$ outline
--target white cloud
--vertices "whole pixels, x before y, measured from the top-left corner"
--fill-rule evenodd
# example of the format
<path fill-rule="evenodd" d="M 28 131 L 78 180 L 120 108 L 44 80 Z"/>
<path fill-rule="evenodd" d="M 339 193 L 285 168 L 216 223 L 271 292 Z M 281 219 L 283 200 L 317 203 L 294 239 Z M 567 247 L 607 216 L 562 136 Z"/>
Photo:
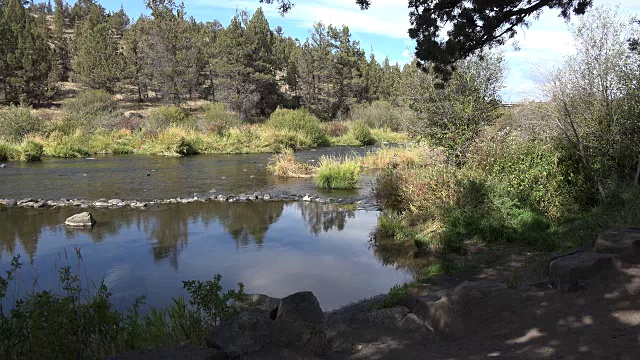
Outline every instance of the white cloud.
<path fill-rule="evenodd" d="M 309 29 L 318 21 L 336 26 L 347 25 L 352 32 L 378 35 L 389 38 L 408 39 L 409 19 L 405 0 L 375 0 L 369 10 L 361 11 L 354 1 L 336 0 L 300 0 L 286 16 L 287 20 L 295 22 L 300 27 Z M 198 5 L 224 8 L 255 9 L 260 3 L 256 0 L 249 0 L 229 1 L 197 0 Z M 262 10 L 269 16 L 278 16 L 276 5 L 265 5 Z"/>

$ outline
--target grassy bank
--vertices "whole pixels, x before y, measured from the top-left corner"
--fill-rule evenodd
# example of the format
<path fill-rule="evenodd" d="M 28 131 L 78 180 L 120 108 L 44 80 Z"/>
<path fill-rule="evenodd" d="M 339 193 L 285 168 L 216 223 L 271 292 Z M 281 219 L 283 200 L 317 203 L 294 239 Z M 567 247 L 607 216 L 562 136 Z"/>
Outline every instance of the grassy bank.
<path fill-rule="evenodd" d="M 173 156 L 182 156 L 196 154 L 261 153 L 281 152 L 287 149 L 296 150 L 335 145 L 350 145 L 355 146 L 379 143 L 395 143 L 408 141 L 406 135 L 383 128 L 371 129 L 361 122 L 337 122 L 323 123 L 305 110 L 278 109 L 263 123 L 243 124 L 234 113 L 228 112 L 222 104 L 202 102 L 190 109 L 161 106 L 151 108 L 143 114 L 124 114 L 110 95 L 91 90 L 67 101 L 60 110 L 45 116 L 25 107 L 13 106 L 0 111 L 0 161 L 13 160 L 31 161 L 38 160 L 38 156 L 32 156 L 34 143 L 43 148 L 39 156 L 62 157 L 81 157 L 102 154 L 143 154 Z"/>
<path fill-rule="evenodd" d="M 223 292 L 220 284 L 221 278 L 219 274 L 209 281 L 185 281 L 182 286 L 189 294 L 189 300 L 182 298 L 174 299 L 172 305 L 165 308 L 153 308 L 142 315 L 140 309 L 145 297 L 139 297 L 129 309 L 123 312 L 116 310 L 109 291 L 104 282 L 98 284 L 82 281 L 79 275 L 73 272 L 71 266 L 59 268 L 60 282 L 57 290 L 36 291 L 21 298 L 9 298 L 16 289 L 20 266 L 19 258 L 14 258 L 11 269 L 0 276 L 0 356 L 4 359 L 99 359 L 130 350 L 173 346 L 186 343 L 206 346 L 205 339 L 220 321 L 232 315 L 231 302 L 245 299 L 242 283 L 237 289 Z M 2 307 L 11 303 L 9 308 Z"/>
<path fill-rule="evenodd" d="M 378 220 L 377 237 L 413 246 L 417 252 L 428 253 L 460 252 L 467 241 L 490 244 L 508 243 L 529 246 L 539 250 L 552 251 L 581 246 L 595 239 L 600 232 L 612 227 L 634 226 L 640 223 L 640 190 L 632 184 L 622 182 L 612 186 L 606 199 L 598 200 L 583 175 L 575 171 L 573 154 L 551 143 L 513 137 L 505 138 L 489 136 L 480 139 L 473 145 L 464 165 L 454 165 L 443 159 L 424 166 L 411 164 L 387 168 L 377 180 L 376 195 L 384 210 Z"/>

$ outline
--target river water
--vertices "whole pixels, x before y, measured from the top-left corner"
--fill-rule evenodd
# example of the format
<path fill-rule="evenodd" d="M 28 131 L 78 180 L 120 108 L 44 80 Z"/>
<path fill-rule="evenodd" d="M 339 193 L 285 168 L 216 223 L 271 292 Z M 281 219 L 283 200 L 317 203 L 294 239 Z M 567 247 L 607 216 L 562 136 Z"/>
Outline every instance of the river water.
<path fill-rule="evenodd" d="M 242 282 L 249 293 L 259 292 L 279 298 L 298 291 L 311 290 L 316 294 L 324 310 L 331 310 L 359 299 L 387 292 L 389 288 L 412 278 L 410 271 L 394 266 L 393 256 L 371 247 L 370 236 L 376 225 L 378 213 L 335 205 L 306 202 L 253 202 L 223 203 L 215 202 L 159 205 L 144 209 L 89 209 L 98 222 L 91 231 L 67 229 L 63 224 L 66 218 L 83 210 L 71 207 L 44 209 L 7 208 L 0 206 L 0 270 L 4 274 L 13 256 L 19 256 L 23 265 L 16 285 L 11 287 L 9 301 L 33 290 L 59 289 L 57 268 L 69 265 L 82 279 L 84 287 L 90 289 L 103 280 L 113 294 L 113 301 L 121 310 L 129 307 L 137 296 L 147 295 L 146 307 L 167 305 L 176 297 L 186 295 L 182 288 L 182 280 L 208 280 L 218 273 L 222 274 L 224 288 L 229 289 Z M 52 159 L 39 164 L 11 164 L 0 172 L 0 198 L 115 198 L 148 200 L 205 193 L 215 189 L 217 193 L 263 192 L 284 193 L 315 193 L 310 179 L 281 180 L 266 174 L 267 155 L 197 156 L 179 159 L 141 156 L 135 155 L 85 159 Z M 297 154 L 302 161 L 314 160 L 326 153 L 344 153 L 355 149 L 340 148 Z M 357 197 L 370 190 L 373 174 L 361 179 L 362 189 L 337 195 Z"/>

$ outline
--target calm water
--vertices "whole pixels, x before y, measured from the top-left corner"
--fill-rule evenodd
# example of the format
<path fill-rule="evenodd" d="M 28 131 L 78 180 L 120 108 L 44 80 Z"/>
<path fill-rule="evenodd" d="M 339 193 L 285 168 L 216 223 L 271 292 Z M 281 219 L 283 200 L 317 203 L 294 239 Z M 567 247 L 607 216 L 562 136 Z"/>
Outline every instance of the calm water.
<path fill-rule="evenodd" d="M 324 310 L 330 310 L 353 301 L 388 291 L 391 286 L 411 279 L 409 272 L 385 265 L 387 254 L 379 254 L 368 244 L 369 236 L 376 223 L 377 212 L 356 211 L 315 203 L 258 202 L 229 204 L 213 202 L 159 207 L 143 210 L 121 209 L 91 209 L 98 223 L 92 231 L 70 230 L 63 225 L 65 218 L 80 211 L 72 208 L 42 210 L 0 207 L 0 270 L 6 270 L 12 256 L 20 254 L 24 265 L 20 276 L 18 292 L 56 288 L 58 266 L 71 265 L 86 279 L 104 280 L 113 294 L 113 299 L 117 306 L 124 309 L 139 295 L 147 294 L 147 305 L 167 305 L 173 297 L 183 295 L 181 280 L 196 279 L 207 280 L 217 273 L 223 274 L 223 285 L 228 288 L 239 282 L 244 282 L 247 292 L 258 292 L 280 297 L 302 290 L 314 291 Z M 139 192 L 138 185 L 114 182 L 111 190 L 89 184 L 68 190 L 78 197 L 89 197 L 95 190 L 95 197 L 109 197 L 107 191 L 119 192 L 121 197 L 130 198 L 130 187 Z M 143 158 L 150 162 L 148 168 L 164 168 L 159 165 L 191 159 L 178 159 Z M 49 183 L 50 177 L 41 178 L 42 186 L 60 192 L 64 190 Z M 112 172 L 115 179 L 120 176 L 111 162 L 121 160 L 107 160 L 111 163 L 102 172 Z M 204 168 L 206 157 L 193 157 Z M 4 188 L 20 189 L 19 184 L 5 184 Z M 82 261 L 78 264 L 75 247 L 80 249 Z M 124 172 L 134 172 L 137 165 L 131 164 Z M 194 165 L 193 172 L 198 179 L 207 177 L 197 172 Z M 183 179 L 176 170 L 170 178 Z M 131 157 L 132 162 L 140 162 L 141 157 Z M 26 192 L 24 196 L 43 196 Z M 191 186 L 183 183 L 176 188 Z"/>
<path fill-rule="evenodd" d="M 91 200 L 119 198 L 126 200 L 143 200 L 164 199 L 209 194 L 234 194 L 259 192 L 304 194 L 308 193 L 334 197 L 354 197 L 370 195 L 374 174 L 364 174 L 360 181 L 360 190 L 350 191 L 319 191 L 314 188 L 311 179 L 284 179 L 269 175 L 266 168 L 272 154 L 249 154 L 245 155 L 202 155 L 180 158 L 136 155 L 104 156 L 93 159 L 65 159 L 45 158 L 43 162 L 31 163 L 10 162 L 5 169 L 0 169 L 0 198 L 35 198 L 48 199 L 75 198 Z M 298 160 L 306 162 L 313 162 L 323 155 L 363 154 L 374 149 L 373 147 L 329 147 L 316 150 L 296 153 Z"/>

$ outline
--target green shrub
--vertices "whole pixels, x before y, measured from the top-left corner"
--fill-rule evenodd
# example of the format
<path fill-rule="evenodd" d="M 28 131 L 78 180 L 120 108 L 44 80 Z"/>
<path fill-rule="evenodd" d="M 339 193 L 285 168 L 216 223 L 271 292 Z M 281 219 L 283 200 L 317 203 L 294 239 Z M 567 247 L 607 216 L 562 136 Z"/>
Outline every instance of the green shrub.
<path fill-rule="evenodd" d="M 391 288 L 388 294 L 384 299 L 377 307 L 380 308 L 390 308 L 401 305 L 406 299 L 410 296 L 413 289 L 416 284 L 414 283 L 405 283 L 400 285 L 396 285 Z"/>
<path fill-rule="evenodd" d="M 361 121 L 356 121 L 358 122 L 353 123 L 352 128 L 351 126 L 350 132 L 353 137 L 359 144 L 364 145 L 371 145 L 375 144 L 376 140 L 372 135 L 371 131 L 365 123 Z"/>
<path fill-rule="evenodd" d="M 62 121 L 56 130 L 62 131 L 66 133 L 70 133 L 78 129 L 84 129 L 89 131 L 93 131 L 99 129 L 113 129 L 121 127 L 122 117 L 118 112 L 117 104 L 112 95 L 102 90 L 88 90 L 80 93 L 74 98 L 68 100 L 64 103 Z"/>
<path fill-rule="evenodd" d="M 9 144 L 4 143 L 0 143 L 0 161 L 5 161 L 9 160 L 12 150 Z"/>
<path fill-rule="evenodd" d="M 186 125 L 190 119 L 189 116 L 182 108 L 174 106 L 161 106 L 150 110 L 147 118 L 143 125 L 143 132 L 158 132 L 168 127 Z"/>
<path fill-rule="evenodd" d="M 117 104 L 112 95 L 103 90 L 90 90 L 81 92 L 74 98 L 67 100 L 64 104 L 63 109 L 65 112 L 77 114 L 89 115 L 89 116 L 97 114 L 113 112 L 117 110 Z"/>
<path fill-rule="evenodd" d="M 73 359 L 78 358 L 99 359 L 130 350 L 173 346 L 188 343 L 206 347 L 206 338 L 218 323 L 234 313 L 229 304 L 245 300 L 243 284 L 238 284 L 238 290 L 222 291 L 220 274 L 208 281 L 186 281 L 182 284 L 190 296 L 189 304 L 182 298 L 174 299 L 173 304 L 165 308 L 153 308 L 145 315 L 140 315 L 140 307 L 144 302 L 144 297 L 138 297 L 126 313 L 116 310 L 107 287 L 102 281 L 93 289 L 83 288 L 84 281 L 67 266 L 60 268 L 58 291 L 37 291 L 15 301 L 7 298 L 9 287 L 14 286 L 21 266 L 19 257 L 14 257 L 9 270 L 0 274 L 0 347 L 3 359 Z M 10 309 L 4 309 L 3 304 L 14 304 Z"/>
<path fill-rule="evenodd" d="M 16 106 L 12 105 L 7 109 L 0 112 L 0 139 L 10 142 L 17 143 L 21 142 L 24 138 L 27 135 L 41 130 L 42 122 L 38 117 L 32 114 L 31 108 L 23 106 Z"/>
<path fill-rule="evenodd" d="M 271 115 L 267 123 L 275 129 L 278 130 L 284 130 L 297 132 L 301 134 L 307 139 L 311 146 L 324 146 L 328 145 L 328 140 L 319 120 L 307 111 L 303 109 L 294 110 L 278 108 Z"/>
<path fill-rule="evenodd" d="M 158 155 L 173 156 L 182 156 L 197 154 L 196 148 L 193 143 L 192 139 L 189 138 L 187 133 L 178 128 L 170 128 L 158 135 L 157 140 L 152 144 L 153 149 L 151 152 Z"/>
<path fill-rule="evenodd" d="M 316 173 L 314 180 L 315 186 L 326 189 L 353 189 L 357 188 L 360 174 L 360 162 L 356 159 L 351 159 L 347 158 L 342 160 L 334 157 L 323 156 L 320 160 L 320 165 Z"/>
<path fill-rule="evenodd" d="M 49 137 L 44 147 L 44 153 L 48 156 L 66 158 L 84 157 L 90 155 L 90 153 L 84 146 L 84 142 L 85 140 L 81 135 L 77 134 L 66 135 L 59 132 L 54 132 Z"/>
<path fill-rule="evenodd" d="M 35 141 L 31 140 L 25 140 L 19 145 L 20 157 L 21 161 L 31 162 L 40 161 L 43 154 L 43 146 L 39 143 Z"/>
<path fill-rule="evenodd" d="M 203 132 L 210 132 L 218 134 L 225 134 L 230 128 L 239 126 L 241 122 L 238 116 L 231 112 L 227 111 L 225 105 L 221 103 L 217 103 L 208 103 L 204 106 L 202 114 L 199 115 L 196 124 L 196 128 Z"/>

